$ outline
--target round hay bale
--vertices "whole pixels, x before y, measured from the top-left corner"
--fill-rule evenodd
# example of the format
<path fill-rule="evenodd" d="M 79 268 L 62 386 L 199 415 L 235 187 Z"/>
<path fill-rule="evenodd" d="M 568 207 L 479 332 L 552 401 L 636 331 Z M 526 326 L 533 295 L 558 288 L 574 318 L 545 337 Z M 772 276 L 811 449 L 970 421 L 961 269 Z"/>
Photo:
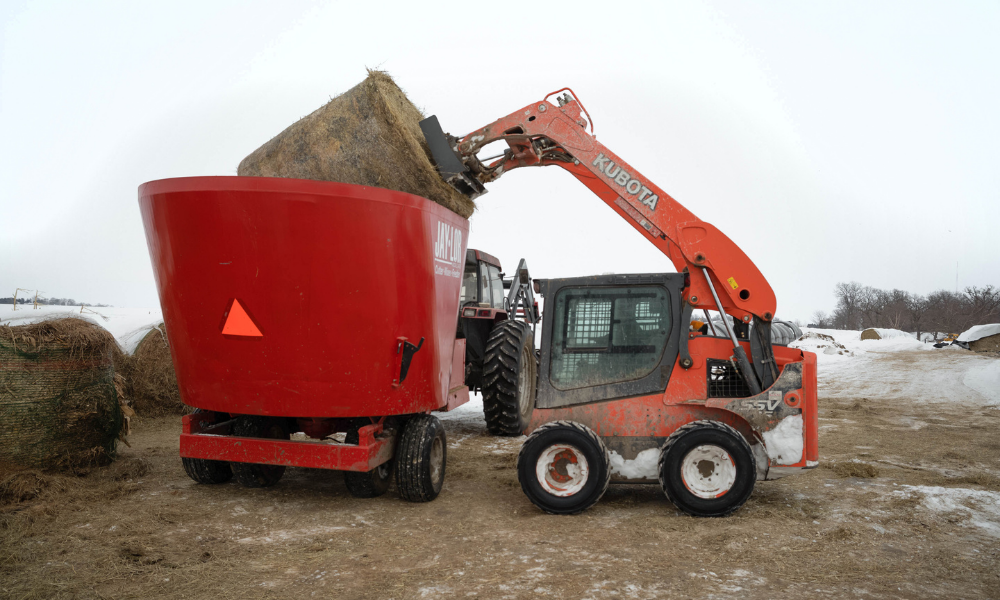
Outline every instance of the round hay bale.
<path fill-rule="evenodd" d="M 873 328 L 869 328 L 862 331 L 860 338 L 862 340 L 877 340 L 882 339 L 881 336 L 877 330 Z"/>
<path fill-rule="evenodd" d="M 114 456 L 118 440 L 123 437 L 127 423 L 115 384 L 114 357 L 120 351 L 114 337 L 104 329 L 83 319 L 63 318 L 19 326 L 0 325 L 0 460 L 13 465 L 37 468 L 78 467 L 107 462 Z"/>
<path fill-rule="evenodd" d="M 474 212 L 474 202 L 457 191 L 442 179 L 432 161 L 430 151 L 419 125 L 423 116 L 386 72 L 370 70 L 365 80 L 290 126 L 242 160 L 236 172 L 241 176 L 280 177 L 332 181 L 385 188 L 425 197 L 467 218 Z"/>
<path fill-rule="evenodd" d="M 184 414 L 192 410 L 181 401 L 179 389 L 170 352 L 169 343 L 164 325 L 161 323 L 152 329 L 141 339 L 128 363 L 126 377 L 131 405 L 139 417 L 154 417 L 172 414 Z"/>

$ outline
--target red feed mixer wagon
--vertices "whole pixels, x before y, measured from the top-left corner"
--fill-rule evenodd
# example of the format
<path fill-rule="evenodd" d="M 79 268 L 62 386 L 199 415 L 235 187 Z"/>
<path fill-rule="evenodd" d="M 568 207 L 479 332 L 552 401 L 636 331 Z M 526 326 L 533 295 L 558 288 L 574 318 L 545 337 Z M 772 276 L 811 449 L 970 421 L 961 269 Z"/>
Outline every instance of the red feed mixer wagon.
<path fill-rule="evenodd" d="M 197 177 L 152 181 L 139 187 L 140 207 L 182 400 L 199 410 L 184 417 L 180 449 L 186 471 L 196 482 L 220 483 L 233 477 L 250 488 L 275 484 L 287 465 L 342 470 L 350 493 L 369 498 L 386 492 L 395 462 L 396 482 L 403 499 L 428 502 L 441 491 L 447 451 L 442 423 L 430 412 L 451 410 L 469 399 L 468 387 L 463 384 L 465 340 L 455 338 L 469 222 L 430 200 L 400 192 L 348 184 L 277 178 Z M 330 439 L 336 432 L 347 432 L 342 443 Z"/>

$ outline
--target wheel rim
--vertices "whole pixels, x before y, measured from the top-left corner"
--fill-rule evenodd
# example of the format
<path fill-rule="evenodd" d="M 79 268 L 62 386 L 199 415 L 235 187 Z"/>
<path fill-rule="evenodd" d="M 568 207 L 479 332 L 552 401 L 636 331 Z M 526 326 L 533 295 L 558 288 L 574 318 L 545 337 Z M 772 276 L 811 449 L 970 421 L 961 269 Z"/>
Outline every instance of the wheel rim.
<path fill-rule="evenodd" d="M 443 478 L 444 460 L 444 447 L 440 437 L 435 437 L 432 446 L 430 454 L 430 472 L 431 480 L 435 487 L 438 485 Z"/>
<path fill-rule="evenodd" d="M 389 476 L 389 463 L 385 462 L 376 467 L 376 475 L 379 480 L 386 480 Z"/>
<path fill-rule="evenodd" d="M 522 350 L 521 365 L 518 374 L 518 398 L 520 415 L 525 418 L 531 410 L 531 396 L 529 386 L 528 376 L 531 369 L 529 367 L 531 363 L 527 362 L 534 359 L 526 350 Z"/>
<path fill-rule="evenodd" d="M 732 458 L 727 451 L 717 445 L 702 445 L 694 448 L 686 454 L 681 463 L 681 475 L 684 485 L 691 493 L 700 498 L 709 499 L 719 498 L 728 492 L 734 484 L 736 479 L 736 468 Z"/>
<path fill-rule="evenodd" d="M 589 466 L 585 456 L 578 448 L 567 444 L 555 444 L 545 449 L 540 455 L 536 464 L 536 476 L 541 486 L 547 493 L 560 497 L 572 496 L 580 491 L 586 484 L 589 478 Z"/>

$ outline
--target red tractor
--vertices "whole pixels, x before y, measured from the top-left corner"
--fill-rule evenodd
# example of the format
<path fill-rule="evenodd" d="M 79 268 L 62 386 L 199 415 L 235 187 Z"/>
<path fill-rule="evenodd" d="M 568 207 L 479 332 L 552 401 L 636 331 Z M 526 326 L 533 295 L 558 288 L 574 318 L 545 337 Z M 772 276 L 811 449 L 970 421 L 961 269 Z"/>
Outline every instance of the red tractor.
<path fill-rule="evenodd" d="M 494 435 L 518 436 L 528 426 L 534 404 L 534 383 L 537 377 L 537 364 L 534 345 L 534 329 L 539 320 L 538 307 L 534 297 L 526 262 L 522 259 L 514 277 L 505 281 L 498 258 L 481 251 L 470 249 L 467 253 L 462 283 L 457 338 L 465 340 L 465 383 L 471 391 L 482 391 L 487 429 Z"/>
<path fill-rule="evenodd" d="M 657 482 L 677 508 L 696 516 L 721 516 L 736 510 L 750 497 L 757 479 L 771 479 L 818 466 L 817 374 L 815 354 L 772 343 L 771 329 L 776 307 L 774 292 L 752 261 L 721 231 L 696 216 L 595 139 L 589 115 L 567 87 L 461 138 L 444 134 L 435 116 L 420 123 L 442 178 L 472 199 L 486 192 L 484 185 L 517 168 L 554 165 L 568 171 L 673 262 L 679 273 L 615 275 L 537 281 L 546 306 L 528 436 L 518 456 L 518 476 L 523 491 L 533 503 L 549 513 L 570 514 L 584 510 L 600 500 L 610 481 Z M 693 310 L 719 312 L 721 326 L 708 333 L 689 330 Z M 496 140 L 509 145 L 501 156 L 481 160 L 476 153 Z M 554 104 L 547 99 L 566 91 Z"/>

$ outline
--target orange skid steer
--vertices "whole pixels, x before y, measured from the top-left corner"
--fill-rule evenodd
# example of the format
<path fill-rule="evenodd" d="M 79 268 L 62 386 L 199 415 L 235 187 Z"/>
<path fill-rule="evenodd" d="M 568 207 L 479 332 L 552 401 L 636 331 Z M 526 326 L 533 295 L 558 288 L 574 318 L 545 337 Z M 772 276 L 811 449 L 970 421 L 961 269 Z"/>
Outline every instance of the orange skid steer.
<path fill-rule="evenodd" d="M 487 192 L 485 186 L 511 170 L 532 166 L 559 166 L 574 176 L 673 262 L 678 272 L 537 280 L 537 290 L 545 299 L 540 355 L 533 366 L 515 355 L 508 356 L 511 405 L 532 407 L 520 416 L 521 431 L 529 434 L 518 456 L 518 476 L 523 491 L 541 510 L 558 514 L 579 513 L 599 501 L 610 481 L 659 483 L 668 498 L 683 512 L 698 516 L 725 516 L 747 501 L 757 480 L 777 478 L 818 465 L 817 384 L 816 357 L 812 353 L 773 344 L 770 331 L 776 308 L 775 296 L 765 277 L 739 247 L 717 228 L 703 221 L 595 139 L 589 115 L 568 87 L 458 139 L 443 132 L 436 116 L 420 123 L 442 178 L 472 199 Z M 720 313 L 709 334 L 688 330 L 694 310 Z M 476 155 L 485 145 L 501 140 L 509 146 L 501 156 L 482 160 Z M 514 371 L 526 371 L 535 377 L 518 376 Z M 486 352 L 504 352 L 500 346 Z"/>

